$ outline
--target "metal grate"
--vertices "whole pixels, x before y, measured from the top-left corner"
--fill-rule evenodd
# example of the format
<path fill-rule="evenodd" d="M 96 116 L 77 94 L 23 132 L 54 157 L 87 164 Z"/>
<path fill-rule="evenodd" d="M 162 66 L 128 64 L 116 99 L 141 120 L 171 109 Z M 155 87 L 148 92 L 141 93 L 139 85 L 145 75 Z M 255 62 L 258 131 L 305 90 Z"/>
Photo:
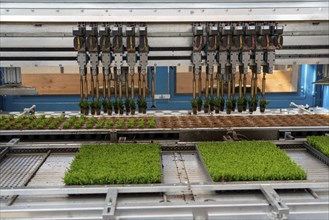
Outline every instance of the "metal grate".
<path fill-rule="evenodd" d="M 18 155 L 10 154 L 1 162 L 0 167 L 1 172 L 0 181 L 0 187 L 14 187 L 21 186 L 30 176 L 34 170 L 39 164 L 42 160 L 43 159 L 43 155 L 25 155 Z"/>

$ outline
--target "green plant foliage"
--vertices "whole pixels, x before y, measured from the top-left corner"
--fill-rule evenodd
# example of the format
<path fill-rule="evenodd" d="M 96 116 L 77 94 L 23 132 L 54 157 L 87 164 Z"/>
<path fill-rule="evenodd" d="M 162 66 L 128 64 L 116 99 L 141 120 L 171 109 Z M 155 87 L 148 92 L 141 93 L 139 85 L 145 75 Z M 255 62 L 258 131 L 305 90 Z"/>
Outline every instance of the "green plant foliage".
<path fill-rule="evenodd" d="M 110 119 L 106 121 L 105 125 L 106 129 L 108 129 L 114 126 L 114 120 L 112 119 Z"/>
<path fill-rule="evenodd" d="M 101 118 L 97 121 L 96 128 L 99 129 L 103 128 L 104 122 L 105 122 L 104 118 Z"/>
<path fill-rule="evenodd" d="M 75 123 L 73 127 L 76 129 L 79 129 L 85 124 L 86 118 L 84 115 L 81 115 L 80 117 Z"/>
<path fill-rule="evenodd" d="M 198 103 L 196 99 L 192 99 L 191 102 L 192 109 L 193 108 L 197 108 Z"/>
<path fill-rule="evenodd" d="M 135 118 L 131 118 L 128 120 L 127 127 L 128 128 L 133 128 L 135 124 Z"/>
<path fill-rule="evenodd" d="M 209 100 L 207 99 L 205 99 L 204 103 L 204 107 L 207 108 L 209 107 Z"/>
<path fill-rule="evenodd" d="M 101 185 L 108 184 L 140 184 L 161 183 L 160 148 L 158 144 L 115 144 L 99 145 L 85 145 L 81 147 L 64 178 L 64 183 L 67 185 L 93 185 L 97 184 Z"/>
<path fill-rule="evenodd" d="M 270 142 L 254 141 L 243 141 L 241 142 L 217 142 L 199 143 L 198 147 L 210 175 L 214 181 L 254 181 L 277 180 L 302 180 L 306 179 L 306 172 L 292 160 L 274 144 Z"/>
<path fill-rule="evenodd" d="M 329 157 L 329 136 L 308 136 L 307 138 L 307 142 L 312 146 L 320 151 L 325 155 L 328 157 Z"/>
<path fill-rule="evenodd" d="M 144 118 L 140 118 L 138 121 L 138 126 L 137 124 L 138 128 L 144 128 L 144 122 L 145 124 Z"/>
<path fill-rule="evenodd" d="M 260 101 L 260 106 L 262 107 L 266 107 L 269 103 L 269 101 L 263 100 Z"/>
<path fill-rule="evenodd" d="M 66 120 L 63 125 L 63 129 L 67 129 L 71 128 L 74 124 L 74 123 L 77 118 L 77 116 L 72 116 Z"/>
<path fill-rule="evenodd" d="M 96 122 L 96 119 L 93 117 L 92 117 L 88 118 L 88 120 L 86 122 L 86 128 L 89 129 L 93 128 Z"/>
<path fill-rule="evenodd" d="M 131 98 L 130 105 L 131 109 L 136 109 L 136 104 L 134 100 L 132 99 Z"/>
<path fill-rule="evenodd" d="M 125 126 L 124 125 L 125 120 L 123 118 L 119 119 L 119 121 L 117 123 L 116 128 L 121 129 Z"/>
<path fill-rule="evenodd" d="M 148 124 L 149 128 L 155 128 L 156 126 L 156 122 L 154 117 L 150 117 L 148 121 Z"/>

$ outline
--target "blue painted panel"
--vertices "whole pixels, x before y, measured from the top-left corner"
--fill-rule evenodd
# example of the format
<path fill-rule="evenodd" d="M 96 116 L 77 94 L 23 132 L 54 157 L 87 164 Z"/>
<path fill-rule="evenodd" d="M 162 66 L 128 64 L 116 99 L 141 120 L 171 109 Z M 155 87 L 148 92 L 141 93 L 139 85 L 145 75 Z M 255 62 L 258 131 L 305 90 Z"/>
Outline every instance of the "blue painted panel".
<path fill-rule="evenodd" d="M 328 110 L 329 108 L 329 86 L 323 86 L 323 107 L 327 108 Z"/>
<path fill-rule="evenodd" d="M 169 94 L 169 84 L 168 71 L 168 67 L 156 67 L 156 71 L 155 80 L 156 83 L 155 88 L 155 94 Z"/>

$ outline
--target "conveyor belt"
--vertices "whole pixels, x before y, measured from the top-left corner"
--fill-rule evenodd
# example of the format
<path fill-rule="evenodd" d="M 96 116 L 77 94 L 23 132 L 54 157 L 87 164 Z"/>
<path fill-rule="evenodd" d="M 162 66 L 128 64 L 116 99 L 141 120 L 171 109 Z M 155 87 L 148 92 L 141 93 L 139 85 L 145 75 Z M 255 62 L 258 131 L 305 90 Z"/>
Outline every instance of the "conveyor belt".
<path fill-rule="evenodd" d="M 288 146 L 281 149 L 286 151 L 288 155 L 307 171 L 308 177 L 307 181 L 253 182 L 246 183 L 241 182 L 235 183 L 215 184 L 211 182 L 193 145 L 173 145 L 163 147 L 162 155 L 163 175 L 163 184 L 142 187 L 136 191 L 148 192 L 155 192 L 162 188 L 170 190 L 161 194 L 157 193 L 119 194 L 116 206 L 116 215 L 123 219 L 155 219 L 161 216 L 165 219 L 191 219 L 198 215 L 202 216 L 206 212 L 208 216 L 217 219 L 245 219 L 246 215 L 253 219 L 266 219 L 271 211 L 271 207 L 261 191 L 254 189 L 259 189 L 258 184 L 272 185 L 279 189 L 277 193 L 290 209 L 289 219 L 306 219 L 312 217 L 325 220 L 329 214 L 327 207 L 329 203 L 328 188 L 318 187 L 315 182 L 323 185 L 328 184 L 328 166 L 323 163 L 309 153 L 301 143 Z M 31 155 L 37 163 L 44 153 L 39 153 L 54 148 L 55 152 L 51 153 L 38 170 L 27 186 L 37 190 L 46 187 L 53 187 L 41 194 L 35 193 L 20 194 L 11 206 L 7 205 L 7 199 L 1 197 L 0 206 L 2 216 L 15 219 L 19 216 L 48 219 L 51 217 L 68 219 L 72 218 L 79 219 L 102 219 L 106 188 L 101 195 L 93 195 L 83 196 L 83 190 L 89 187 L 75 188 L 64 189 L 62 179 L 66 170 L 74 157 L 75 153 L 66 151 L 61 154 L 59 145 L 48 147 L 43 150 L 40 146 L 33 149 L 21 145 L 8 154 L 2 164 L 16 161 L 19 156 Z M 133 192 L 130 186 L 120 186 L 122 191 Z M 28 154 L 24 152 L 24 147 L 27 151 L 35 153 Z M 73 197 L 66 194 L 79 194 Z M 96 189 L 103 186 L 92 186 Z M 226 190 L 211 190 L 217 188 Z M 43 195 L 48 193 L 53 195 Z"/>

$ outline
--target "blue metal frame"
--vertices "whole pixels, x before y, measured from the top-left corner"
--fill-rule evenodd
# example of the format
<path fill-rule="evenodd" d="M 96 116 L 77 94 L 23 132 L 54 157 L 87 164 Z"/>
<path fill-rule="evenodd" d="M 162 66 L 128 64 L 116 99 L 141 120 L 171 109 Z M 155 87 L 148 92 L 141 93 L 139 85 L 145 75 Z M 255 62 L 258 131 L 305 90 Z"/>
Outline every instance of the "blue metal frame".
<path fill-rule="evenodd" d="M 268 93 L 265 98 L 270 101 L 269 108 L 289 108 L 290 102 L 294 102 L 297 104 L 307 104 L 313 106 L 322 104 L 324 107 L 329 108 L 329 87 L 316 86 L 312 84 L 316 79 L 319 65 L 301 65 L 299 72 L 299 83 L 297 93 Z M 36 105 L 38 111 L 69 111 L 78 110 L 79 95 L 37 95 L 35 96 L 0 96 L 0 108 L 3 104 L 3 110 L 8 111 L 20 111 L 24 108 L 29 107 L 34 104 Z M 155 110 L 161 110 L 166 109 L 175 110 L 190 109 L 191 107 L 190 103 L 191 95 L 179 95 L 175 93 L 176 67 L 156 67 L 156 90 L 155 94 L 170 94 L 170 99 L 159 99 L 155 100 Z M 151 78 L 150 71 L 148 71 L 148 85 L 151 85 Z M 151 98 L 147 97 L 148 107 L 151 107 Z"/>

